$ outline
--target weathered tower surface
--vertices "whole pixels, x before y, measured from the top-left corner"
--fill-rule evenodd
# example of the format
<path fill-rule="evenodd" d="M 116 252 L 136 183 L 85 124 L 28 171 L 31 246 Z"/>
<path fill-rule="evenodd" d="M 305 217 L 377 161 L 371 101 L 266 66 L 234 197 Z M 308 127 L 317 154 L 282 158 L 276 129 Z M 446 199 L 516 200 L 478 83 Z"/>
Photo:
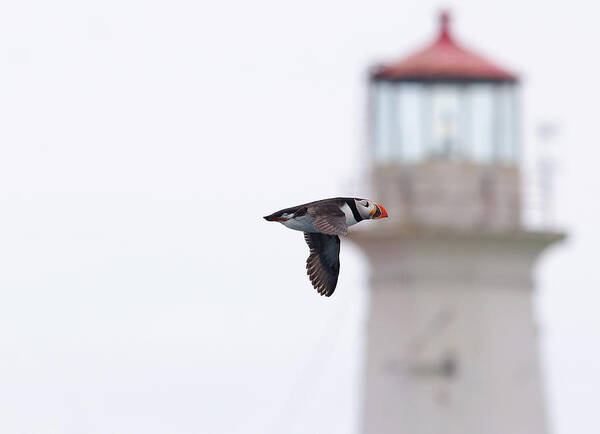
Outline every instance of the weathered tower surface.
<path fill-rule="evenodd" d="M 389 210 L 390 220 L 353 232 L 352 238 L 368 256 L 371 268 L 371 293 L 363 400 L 363 432 L 367 434 L 538 434 L 547 433 L 535 324 L 532 309 L 532 271 L 540 252 L 563 237 L 561 233 L 525 230 L 521 222 L 520 131 L 519 78 L 457 44 L 449 32 L 449 15 L 441 14 L 439 35 L 431 45 L 400 61 L 374 68 L 370 76 L 370 138 L 372 195 Z"/>

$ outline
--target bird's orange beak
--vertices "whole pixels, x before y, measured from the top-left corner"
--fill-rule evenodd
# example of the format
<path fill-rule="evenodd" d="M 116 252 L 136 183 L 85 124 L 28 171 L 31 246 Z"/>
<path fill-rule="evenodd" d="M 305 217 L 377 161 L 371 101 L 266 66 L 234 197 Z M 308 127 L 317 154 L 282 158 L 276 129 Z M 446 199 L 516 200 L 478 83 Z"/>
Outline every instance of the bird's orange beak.
<path fill-rule="evenodd" d="M 376 210 L 374 215 L 373 215 L 372 219 L 376 219 L 387 218 L 388 216 L 388 214 L 385 208 L 381 205 L 377 203 L 375 203 Z"/>

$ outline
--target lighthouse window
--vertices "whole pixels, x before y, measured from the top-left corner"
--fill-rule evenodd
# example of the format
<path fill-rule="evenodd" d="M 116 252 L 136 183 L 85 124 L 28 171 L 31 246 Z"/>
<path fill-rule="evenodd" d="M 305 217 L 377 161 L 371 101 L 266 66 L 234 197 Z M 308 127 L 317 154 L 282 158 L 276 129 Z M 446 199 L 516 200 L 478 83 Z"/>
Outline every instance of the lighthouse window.
<path fill-rule="evenodd" d="M 468 160 L 479 163 L 514 165 L 518 160 L 519 111 L 515 83 L 459 83 L 377 82 L 372 84 L 372 103 L 373 128 L 371 132 L 373 140 L 373 156 L 375 161 L 388 163 L 397 162 L 411 163 L 431 159 Z"/>

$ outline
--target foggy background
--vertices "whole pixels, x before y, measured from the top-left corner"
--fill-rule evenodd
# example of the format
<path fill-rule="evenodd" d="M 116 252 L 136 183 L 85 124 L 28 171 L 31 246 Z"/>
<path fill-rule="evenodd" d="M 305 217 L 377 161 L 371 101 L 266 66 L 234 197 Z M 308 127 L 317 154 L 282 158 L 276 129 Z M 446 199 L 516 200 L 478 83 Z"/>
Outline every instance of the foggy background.
<path fill-rule="evenodd" d="M 399 57 L 429 41 L 436 32 L 435 14 L 442 6 L 452 9 L 456 39 L 523 75 L 523 130 L 529 165 L 535 165 L 540 122 L 556 124 L 555 227 L 569 230 L 569 239 L 543 256 L 537 269 L 537 318 L 540 325 L 545 385 L 551 426 L 555 434 L 597 433 L 597 391 L 600 387 L 600 337 L 598 253 L 600 239 L 598 98 L 600 86 L 598 7 L 586 2 L 414 2 L 392 1 L 218 2 L 102 0 L 0 3 L 0 431 L 10 433 L 355 433 L 360 415 L 361 356 L 367 299 L 367 268 L 358 249 L 343 241 L 339 285 L 332 298 L 318 297 L 305 276 L 304 264 L 308 251 L 301 234 L 264 221 L 261 217 L 278 209 L 320 198 L 342 195 L 363 196 L 359 173 L 364 161 L 366 70 L 374 62 Z"/>

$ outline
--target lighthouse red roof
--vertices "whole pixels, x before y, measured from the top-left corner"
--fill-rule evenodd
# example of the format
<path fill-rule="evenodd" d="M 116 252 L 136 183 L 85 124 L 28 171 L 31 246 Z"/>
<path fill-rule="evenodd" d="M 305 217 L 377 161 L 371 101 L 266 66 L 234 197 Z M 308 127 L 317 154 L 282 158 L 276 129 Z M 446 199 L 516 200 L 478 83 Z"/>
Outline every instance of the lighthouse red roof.
<path fill-rule="evenodd" d="M 371 76 L 377 80 L 403 81 L 468 80 L 501 81 L 515 81 L 519 78 L 512 73 L 496 65 L 488 60 L 456 43 L 451 35 L 449 27 L 450 17 L 448 12 L 441 12 L 440 17 L 440 31 L 438 37 L 433 43 L 405 58 L 393 63 L 377 67 Z"/>

